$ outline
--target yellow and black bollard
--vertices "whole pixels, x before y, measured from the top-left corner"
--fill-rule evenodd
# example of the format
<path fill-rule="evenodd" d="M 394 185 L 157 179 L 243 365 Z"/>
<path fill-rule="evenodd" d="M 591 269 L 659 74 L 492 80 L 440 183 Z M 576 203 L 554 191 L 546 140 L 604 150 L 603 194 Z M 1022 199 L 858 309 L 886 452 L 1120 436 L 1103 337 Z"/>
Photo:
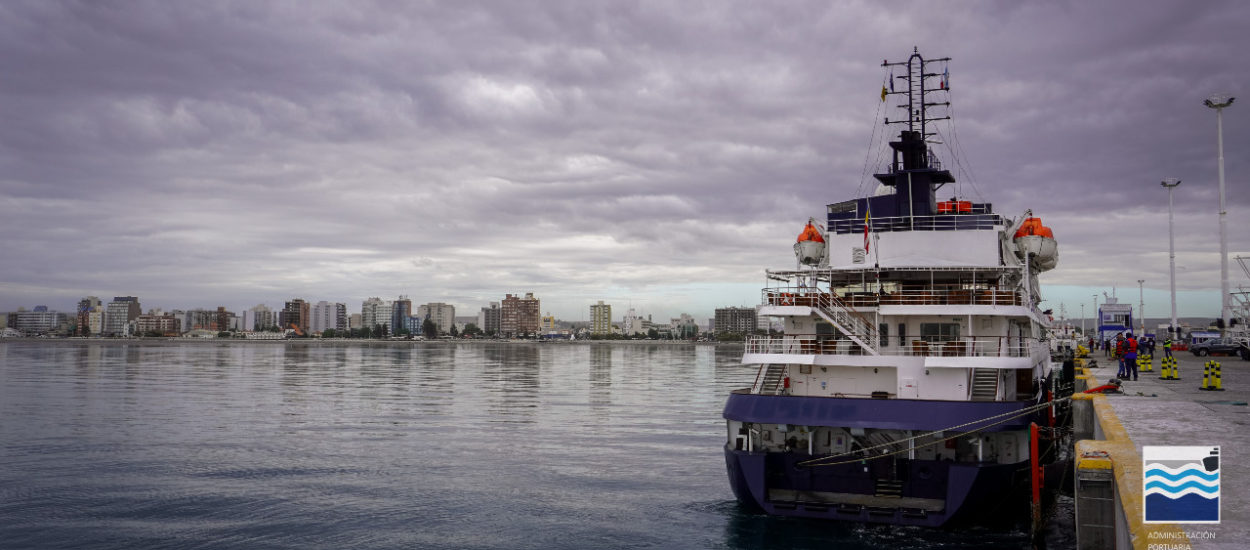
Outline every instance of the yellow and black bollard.
<path fill-rule="evenodd" d="M 1161 361 L 1161 380 L 1180 380 L 1179 372 L 1176 361 L 1174 357 L 1164 357 Z"/>
<path fill-rule="evenodd" d="M 1221 364 L 1217 361 L 1212 360 L 1205 363 L 1204 370 L 1204 377 L 1202 385 L 1199 389 L 1209 391 L 1223 391 L 1221 376 Z"/>
<path fill-rule="evenodd" d="M 1153 372 L 1153 356 L 1149 354 L 1139 355 L 1138 363 L 1139 371 L 1142 372 Z"/>

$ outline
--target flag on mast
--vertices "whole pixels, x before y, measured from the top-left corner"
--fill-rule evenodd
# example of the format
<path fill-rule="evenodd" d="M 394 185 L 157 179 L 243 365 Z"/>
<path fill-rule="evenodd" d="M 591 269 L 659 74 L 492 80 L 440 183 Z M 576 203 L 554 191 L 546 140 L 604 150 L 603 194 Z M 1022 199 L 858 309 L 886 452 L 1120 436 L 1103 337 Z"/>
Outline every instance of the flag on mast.
<path fill-rule="evenodd" d="M 869 214 L 867 211 L 865 215 L 864 226 L 864 245 L 865 253 L 868 253 L 870 249 L 869 244 L 869 228 L 870 224 L 869 219 Z"/>

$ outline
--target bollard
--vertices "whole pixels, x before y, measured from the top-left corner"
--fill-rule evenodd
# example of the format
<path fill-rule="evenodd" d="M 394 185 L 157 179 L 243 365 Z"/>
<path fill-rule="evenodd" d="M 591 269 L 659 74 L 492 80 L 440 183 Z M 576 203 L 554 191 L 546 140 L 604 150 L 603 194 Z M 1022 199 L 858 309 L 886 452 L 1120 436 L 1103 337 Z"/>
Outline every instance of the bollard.
<path fill-rule="evenodd" d="M 1161 361 L 1161 375 L 1159 378 L 1162 380 L 1180 380 L 1179 372 L 1176 361 L 1174 357 L 1164 357 Z"/>
<path fill-rule="evenodd" d="M 1116 548 L 1117 499 L 1112 457 L 1104 450 L 1083 451 L 1075 462 L 1076 475 L 1074 492 L 1075 502 L 1075 519 L 1077 535 L 1077 548 L 1082 550 Z M 1092 447 L 1102 441 L 1080 441 L 1078 447 L 1087 446 Z"/>
<path fill-rule="evenodd" d="M 1205 363 L 1204 370 L 1204 377 L 1202 385 L 1199 389 L 1209 391 L 1223 391 L 1221 377 L 1221 364 L 1217 361 L 1212 360 Z"/>
<path fill-rule="evenodd" d="M 1145 354 L 1139 358 L 1139 370 L 1142 372 L 1153 372 L 1153 356 L 1149 354 Z"/>

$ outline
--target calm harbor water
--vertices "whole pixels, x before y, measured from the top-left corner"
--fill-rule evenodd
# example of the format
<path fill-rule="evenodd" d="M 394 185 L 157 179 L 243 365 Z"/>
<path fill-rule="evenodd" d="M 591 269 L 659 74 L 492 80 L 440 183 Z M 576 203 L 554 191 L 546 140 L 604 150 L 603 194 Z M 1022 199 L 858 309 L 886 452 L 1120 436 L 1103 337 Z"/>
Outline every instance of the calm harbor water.
<path fill-rule="evenodd" d="M 356 344 L 60 342 L 0 342 L 0 548 L 444 548 L 467 549 L 700 548 L 1028 548 L 1024 533 L 931 531 L 763 517 L 741 511 L 728 488 L 721 449 L 725 431 L 720 413 L 727 391 L 750 385 L 756 373 L 737 364 L 742 348 L 676 345 L 447 343 L 406 346 Z"/>

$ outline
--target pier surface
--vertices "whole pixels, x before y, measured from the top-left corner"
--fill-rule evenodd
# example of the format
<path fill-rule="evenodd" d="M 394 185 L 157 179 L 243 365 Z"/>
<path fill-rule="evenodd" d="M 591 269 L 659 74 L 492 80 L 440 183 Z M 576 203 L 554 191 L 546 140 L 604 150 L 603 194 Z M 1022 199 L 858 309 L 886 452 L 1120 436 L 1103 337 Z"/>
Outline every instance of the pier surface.
<path fill-rule="evenodd" d="M 1250 549 L 1250 405 L 1250 362 L 1236 357 L 1197 357 L 1186 351 L 1174 353 L 1182 380 L 1161 380 L 1159 364 L 1162 352 L 1154 360 L 1154 371 L 1139 373 L 1139 381 L 1125 381 L 1120 395 L 1107 395 L 1106 400 L 1136 448 L 1139 462 L 1143 446 L 1221 446 L 1221 520 L 1219 524 L 1176 524 L 1189 535 L 1188 545 L 1195 549 Z M 1223 391 L 1201 391 L 1204 365 L 1209 359 L 1222 363 Z M 1116 376 L 1117 365 L 1114 359 L 1097 354 L 1090 357 L 1098 362 L 1089 372 L 1094 382 L 1103 383 Z M 1151 533 L 1151 525 L 1145 525 L 1142 532 L 1147 540 L 1136 540 L 1136 547 L 1168 548 L 1170 541 Z"/>

